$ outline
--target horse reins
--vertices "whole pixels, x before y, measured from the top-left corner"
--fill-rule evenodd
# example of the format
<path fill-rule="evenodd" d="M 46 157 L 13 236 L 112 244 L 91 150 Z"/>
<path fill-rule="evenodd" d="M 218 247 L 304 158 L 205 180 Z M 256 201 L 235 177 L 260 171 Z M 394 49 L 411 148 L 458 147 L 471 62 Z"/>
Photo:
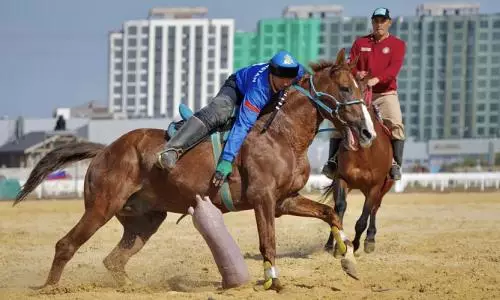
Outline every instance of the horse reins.
<path fill-rule="evenodd" d="M 297 84 L 293 84 L 294 88 L 306 96 L 318 106 L 329 114 L 333 117 L 338 119 L 344 126 L 348 123 L 340 117 L 339 112 L 340 108 L 351 105 L 360 104 L 365 104 L 364 100 L 360 99 L 343 102 L 338 101 L 334 96 L 327 93 L 322 92 L 318 92 L 315 87 L 313 80 L 313 74 L 311 74 L 309 78 L 310 86 L 310 91 L 312 88 L 312 93 Z M 333 100 L 335 104 L 335 109 L 333 110 L 324 103 L 320 98 L 324 96 Z"/>

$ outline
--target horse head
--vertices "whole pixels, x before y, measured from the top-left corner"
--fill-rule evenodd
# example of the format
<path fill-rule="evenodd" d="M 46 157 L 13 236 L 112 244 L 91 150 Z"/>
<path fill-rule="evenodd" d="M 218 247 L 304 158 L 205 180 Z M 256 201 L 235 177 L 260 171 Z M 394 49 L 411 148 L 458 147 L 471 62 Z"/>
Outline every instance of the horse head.
<path fill-rule="evenodd" d="M 310 91 L 309 98 L 316 103 L 321 114 L 324 118 L 330 120 L 343 134 L 348 146 L 352 150 L 357 150 L 358 140 L 361 147 L 365 148 L 370 147 L 376 136 L 373 122 L 363 98 L 363 93 L 364 89 L 359 85 L 365 82 L 357 82 L 351 72 L 357 61 L 347 62 L 345 58 L 345 49 L 341 49 L 338 53 L 335 62 L 327 61 L 320 61 L 319 63 L 311 64 L 314 74 L 309 77 Z"/>

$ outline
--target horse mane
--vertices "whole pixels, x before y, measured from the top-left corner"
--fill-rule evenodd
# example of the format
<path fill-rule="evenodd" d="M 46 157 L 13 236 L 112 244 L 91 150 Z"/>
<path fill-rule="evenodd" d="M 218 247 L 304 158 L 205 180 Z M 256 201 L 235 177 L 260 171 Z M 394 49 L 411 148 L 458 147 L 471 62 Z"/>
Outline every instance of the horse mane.
<path fill-rule="evenodd" d="M 325 69 L 329 67 L 334 67 L 336 66 L 335 61 L 331 60 L 320 59 L 318 62 L 311 62 L 310 61 L 309 66 L 314 74 L 315 73 Z M 311 73 L 307 72 L 306 73 L 298 82 L 299 85 L 301 85 L 308 81 L 311 74 Z"/>
<path fill-rule="evenodd" d="M 318 72 L 326 68 L 336 66 L 335 61 L 322 59 L 317 62 L 313 62 L 309 63 L 309 65 L 313 71 L 314 72 Z"/>

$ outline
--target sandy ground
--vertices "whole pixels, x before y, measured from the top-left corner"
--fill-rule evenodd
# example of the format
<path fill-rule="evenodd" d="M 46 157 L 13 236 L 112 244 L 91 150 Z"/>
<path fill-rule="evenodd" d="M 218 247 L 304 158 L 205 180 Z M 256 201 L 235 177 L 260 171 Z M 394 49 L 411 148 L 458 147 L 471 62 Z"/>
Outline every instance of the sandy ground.
<path fill-rule="evenodd" d="M 346 276 L 340 268 L 340 261 L 322 250 L 330 228 L 320 220 L 286 216 L 277 219 L 277 265 L 285 290 L 281 293 L 254 289 L 254 284 L 263 277 L 262 263 L 258 245 L 258 239 L 253 212 L 249 211 L 225 215 L 225 222 L 241 249 L 252 276 L 252 283 L 240 288 L 224 291 L 220 289 L 220 276 L 212 259 L 210 251 L 188 217 L 175 226 L 178 215 L 170 214 L 158 232 L 138 255 L 132 258 L 127 267 L 128 274 L 136 284 L 126 287 L 117 287 L 101 261 L 120 239 L 122 231 L 121 225 L 114 219 L 94 235 L 75 255 L 66 268 L 58 288 L 35 292 L 28 287 L 39 285 L 45 281 L 53 256 L 55 243 L 76 223 L 83 211 L 83 200 L 28 201 L 14 208 L 8 203 L 0 203 L 0 299 L 265 299 L 500 299 L 500 193 L 459 193 L 453 194 L 391 194 L 386 197 L 379 212 L 378 221 L 377 250 L 371 254 L 359 253 L 358 270 L 362 280 L 356 281 Z M 359 195 L 350 195 L 345 224 L 348 235 L 353 238 L 355 220 L 361 211 L 362 199 Z"/>

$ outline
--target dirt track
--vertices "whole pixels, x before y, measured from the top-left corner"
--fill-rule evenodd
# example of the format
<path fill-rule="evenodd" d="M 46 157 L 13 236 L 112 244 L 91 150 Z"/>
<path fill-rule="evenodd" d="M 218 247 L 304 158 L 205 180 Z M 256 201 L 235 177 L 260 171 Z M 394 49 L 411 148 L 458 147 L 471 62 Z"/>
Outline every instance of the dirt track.
<path fill-rule="evenodd" d="M 128 263 L 127 270 L 135 285 L 123 288 L 117 287 L 102 264 L 102 260 L 120 239 L 122 231 L 120 224 L 114 218 L 78 251 L 65 269 L 59 288 L 40 292 L 28 288 L 44 282 L 52 260 L 55 242 L 75 224 L 83 211 L 83 201 L 30 201 L 13 208 L 10 203 L 0 203 L 0 299 L 24 299 L 30 297 L 39 299 L 274 299 L 500 299 L 500 193 L 390 195 L 385 198 L 378 216 L 377 250 L 371 254 L 362 253 L 358 258 L 358 272 L 362 279 L 356 282 L 342 273 L 340 262 L 322 250 L 329 228 L 319 220 L 285 216 L 277 220 L 278 267 L 285 289 L 282 293 L 255 291 L 252 285 L 263 277 L 263 272 L 254 215 L 250 211 L 225 215 L 225 222 L 240 247 L 251 272 L 252 283 L 236 290 L 220 291 L 220 274 L 212 260 L 210 251 L 188 217 L 175 226 L 178 215 L 171 214 L 143 250 Z M 355 221 L 361 210 L 362 200 L 359 195 L 350 195 L 345 222 L 347 235 L 353 237 Z"/>

